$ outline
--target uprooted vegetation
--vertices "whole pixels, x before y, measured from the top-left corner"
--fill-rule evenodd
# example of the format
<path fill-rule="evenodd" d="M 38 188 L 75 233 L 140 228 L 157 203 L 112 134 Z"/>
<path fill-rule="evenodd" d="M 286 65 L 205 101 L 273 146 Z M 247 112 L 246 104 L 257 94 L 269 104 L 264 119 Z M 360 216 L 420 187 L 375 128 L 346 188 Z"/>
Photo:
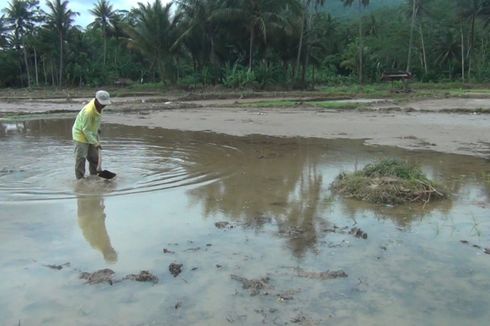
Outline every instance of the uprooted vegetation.
<path fill-rule="evenodd" d="M 345 173 L 340 174 L 334 181 L 331 186 L 333 191 L 344 196 L 379 204 L 400 204 L 417 202 L 425 204 L 432 200 L 447 198 L 446 191 L 439 185 L 430 180 L 423 173 L 419 167 L 412 165 L 405 161 L 396 159 L 385 159 L 373 164 L 369 164 L 361 170 L 349 174 Z"/>

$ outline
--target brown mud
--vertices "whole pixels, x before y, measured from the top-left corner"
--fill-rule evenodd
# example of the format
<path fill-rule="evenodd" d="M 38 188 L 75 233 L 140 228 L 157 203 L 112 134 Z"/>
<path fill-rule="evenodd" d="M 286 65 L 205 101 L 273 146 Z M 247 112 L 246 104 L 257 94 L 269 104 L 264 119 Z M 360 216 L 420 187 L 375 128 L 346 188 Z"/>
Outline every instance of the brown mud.
<path fill-rule="evenodd" d="M 490 120 L 490 99 L 486 98 L 474 98 L 470 99 L 452 98 L 427 100 L 409 99 L 402 104 L 397 104 L 389 99 L 349 99 L 341 100 L 347 103 L 356 103 L 357 110 L 334 109 L 320 109 L 302 105 L 317 100 L 326 100 L 320 93 L 271 93 L 246 96 L 231 93 L 221 96 L 214 94 L 203 95 L 195 94 L 172 94 L 168 96 L 143 96 L 115 97 L 112 106 L 106 108 L 106 121 L 131 125 L 195 131 L 211 131 L 239 136 L 254 134 L 277 136 L 358 139 L 364 140 L 366 144 L 374 144 L 396 146 L 412 150 L 419 149 L 478 156 L 490 158 L 490 139 L 486 136 Z M 23 98 L 11 99 L 0 99 L 0 118 L 46 113 L 64 113 L 77 112 L 88 98 L 77 98 L 72 96 L 68 99 L 27 99 Z M 254 108 L 252 104 L 263 98 L 278 100 L 296 100 L 304 104 L 296 107 L 280 108 Z"/>

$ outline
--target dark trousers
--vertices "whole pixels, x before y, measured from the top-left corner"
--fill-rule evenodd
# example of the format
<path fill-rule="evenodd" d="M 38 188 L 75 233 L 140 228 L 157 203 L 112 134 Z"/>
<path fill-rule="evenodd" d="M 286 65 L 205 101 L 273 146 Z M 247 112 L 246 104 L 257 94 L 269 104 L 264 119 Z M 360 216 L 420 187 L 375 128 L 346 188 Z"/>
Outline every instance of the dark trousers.
<path fill-rule="evenodd" d="M 77 179 L 83 178 L 85 174 L 86 159 L 89 163 L 89 171 L 91 175 L 97 174 L 98 160 L 98 151 L 94 145 L 86 143 L 81 143 L 74 140 L 75 147 L 74 151 L 75 153 L 75 175 Z"/>

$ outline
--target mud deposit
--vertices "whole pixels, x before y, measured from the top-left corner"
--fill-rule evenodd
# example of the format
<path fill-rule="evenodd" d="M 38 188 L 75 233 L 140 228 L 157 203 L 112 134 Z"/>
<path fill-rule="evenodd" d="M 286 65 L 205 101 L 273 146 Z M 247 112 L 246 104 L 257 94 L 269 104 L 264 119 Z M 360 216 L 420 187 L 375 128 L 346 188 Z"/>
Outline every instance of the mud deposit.
<path fill-rule="evenodd" d="M 73 173 L 73 149 L 70 138 L 71 119 L 16 121 L 0 131 L 0 325 L 7 325 L 288 325 L 487 325 L 490 318 L 490 213 L 490 163 L 485 159 L 362 145 L 362 141 L 330 141 L 300 138 L 277 138 L 261 136 L 235 137 L 203 132 L 183 132 L 106 124 L 103 131 L 104 167 L 118 174 L 111 182 L 94 178 L 75 183 Z M 354 171 L 377 159 L 386 157 L 402 158 L 417 163 L 428 176 L 450 189 L 451 199 L 431 204 L 395 207 L 373 205 L 332 196 L 328 188 L 338 173 Z"/>

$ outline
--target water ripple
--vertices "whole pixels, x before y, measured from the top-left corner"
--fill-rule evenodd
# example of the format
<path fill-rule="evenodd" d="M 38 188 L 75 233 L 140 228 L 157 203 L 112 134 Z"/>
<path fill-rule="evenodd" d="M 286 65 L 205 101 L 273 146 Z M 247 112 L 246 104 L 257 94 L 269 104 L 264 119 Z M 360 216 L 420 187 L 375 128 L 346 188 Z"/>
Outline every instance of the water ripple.
<path fill-rule="evenodd" d="M 104 180 L 97 177 L 89 177 L 81 181 L 76 181 L 74 177 L 73 144 L 68 140 L 62 140 L 52 137 L 32 137 L 28 134 L 17 133 L 0 138 L 0 202 L 14 202 L 67 199 L 102 193 L 107 196 L 115 196 L 156 191 L 187 186 L 197 186 L 213 182 L 234 172 L 230 166 L 216 166 L 214 159 L 217 155 L 240 156 L 240 151 L 230 146 L 204 142 L 186 141 L 172 142 L 158 137 L 150 140 L 146 138 L 118 138 L 110 140 L 103 150 L 103 168 L 119 174 L 116 178 L 110 181 Z"/>

